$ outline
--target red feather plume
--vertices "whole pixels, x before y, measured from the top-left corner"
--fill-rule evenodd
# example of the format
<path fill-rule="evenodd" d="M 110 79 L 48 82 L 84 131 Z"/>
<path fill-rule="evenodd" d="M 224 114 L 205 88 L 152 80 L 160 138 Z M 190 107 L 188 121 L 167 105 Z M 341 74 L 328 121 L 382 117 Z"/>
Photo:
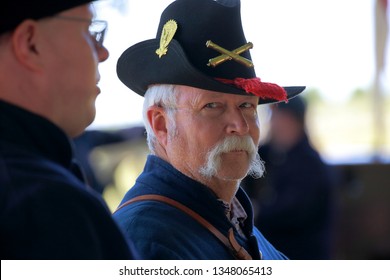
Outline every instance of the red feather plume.
<path fill-rule="evenodd" d="M 270 99 L 280 101 L 287 101 L 287 94 L 283 87 L 273 83 L 265 83 L 260 80 L 260 78 L 254 78 L 248 79 L 240 78 L 236 78 L 233 80 L 218 78 L 215 79 L 226 84 L 233 85 L 238 88 L 245 90 L 245 92 L 252 94 L 261 98 L 262 99 Z"/>

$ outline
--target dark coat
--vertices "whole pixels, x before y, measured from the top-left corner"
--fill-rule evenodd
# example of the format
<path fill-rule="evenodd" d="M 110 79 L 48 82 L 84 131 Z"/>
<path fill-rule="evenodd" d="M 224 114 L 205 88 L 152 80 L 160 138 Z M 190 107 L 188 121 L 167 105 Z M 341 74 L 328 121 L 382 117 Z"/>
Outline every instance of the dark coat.
<path fill-rule="evenodd" d="M 263 145 L 258 151 L 265 163 L 266 171 L 264 178 L 256 179 L 248 177 L 243 180 L 243 186 L 249 192 L 251 197 L 258 204 L 255 223 L 274 246 L 285 254 L 291 259 L 330 259 L 332 250 L 331 245 L 333 233 L 334 195 L 334 186 L 331 167 L 324 163 L 318 154 L 309 143 L 307 136 L 304 136 L 296 145 L 289 150 L 283 152 L 275 150 L 270 144 Z"/>
<path fill-rule="evenodd" d="M 45 119 L 22 109 L 0 101 L 0 253 L 1 259 L 130 259 L 136 257 L 131 251 L 128 243 L 112 217 L 102 198 L 85 185 L 80 171 L 72 160 L 72 148 L 69 140 L 60 129 Z"/>
<path fill-rule="evenodd" d="M 228 259 L 234 259 L 233 255 L 217 238 L 190 216 L 179 210 L 161 202 L 151 201 L 143 201 L 127 205 L 114 214 L 115 218 L 134 242 L 137 249 L 144 259 L 183 259 L 187 260 Z M 146 194 L 160 194 L 175 200 L 188 207 L 199 214 L 226 236 L 232 225 L 225 215 L 224 209 L 214 193 L 207 187 L 181 173 L 168 163 L 155 156 L 149 156 L 143 172 L 138 178 L 135 185 L 126 194 L 121 204 L 134 197 Z M 240 188 L 236 196 L 245 209 L 248 216 L 243 229 L 247 237 L 247 241 L 240 237 L 235 230 L 235 236 L 238 242 L 256 259 L 260 259 L 259 248 L 261 251 L 264 259 L 283 259 L 284 255 L 275 250 L 253 225 L 252 206 L 244 191 Z"/>

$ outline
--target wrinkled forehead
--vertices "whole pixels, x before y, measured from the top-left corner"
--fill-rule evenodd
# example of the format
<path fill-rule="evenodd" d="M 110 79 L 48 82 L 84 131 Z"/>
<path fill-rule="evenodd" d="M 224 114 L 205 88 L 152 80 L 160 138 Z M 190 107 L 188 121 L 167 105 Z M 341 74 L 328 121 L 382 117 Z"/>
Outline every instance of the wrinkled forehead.
<path fill-rule="evenodd" d="M 204 97 L 206 91 L 198 88 L 182 85 L 176 85 L 175 87 L 176 99 L 177 105 L 194 104 L 198 102 L 202 97 Z"/>

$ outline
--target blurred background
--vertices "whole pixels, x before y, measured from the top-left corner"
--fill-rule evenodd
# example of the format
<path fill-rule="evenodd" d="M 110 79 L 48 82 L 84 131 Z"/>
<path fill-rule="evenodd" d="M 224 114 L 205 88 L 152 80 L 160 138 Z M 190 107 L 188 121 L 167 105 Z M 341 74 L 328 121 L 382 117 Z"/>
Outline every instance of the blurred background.
<path fill-rule="evenodd" d="M 302 95 L 308 105 L 306 119 L 308 132 L 311 143 L 320 154 L 325 163 L 335 170 L 336 191 L 334 201 L 335 217 L 331 249 L 333 259 L 390 259 L 390 84 L 388 32 L 388 0 L 317 0 L 241 0 L 242 20 L 246 39 L 254 44 L 251 54 L 257 74 L 263 81 L 276 83 L 283 86 L 307 85 L 307 89 Z M 96 103 L 97 111 L 96 119 L 86 132 L 75 140 L 76 153 L 85 169 L 91 185 L 101 193 L 111 209 L 115 209 L 126 191 L 130 188 L 141 171 L 148 153 L 142 121 L 142 106 L 143 98 L 132 92 L 120 82 L 116 75 L 116 62 L 121 53 L 130 46 L 144 40 L 155 38 L 161 12 L 173 0 L 104 0 L 95 5 L 98 18 L 108 20 L 109 26 L 104 43 L 111 53 L 109 59 L 100 65 L 101 80 L 100 84 L 101 92 Z M 267 139 L 271 112 L 267 106 L 259 106 L 262 140 Z"/>

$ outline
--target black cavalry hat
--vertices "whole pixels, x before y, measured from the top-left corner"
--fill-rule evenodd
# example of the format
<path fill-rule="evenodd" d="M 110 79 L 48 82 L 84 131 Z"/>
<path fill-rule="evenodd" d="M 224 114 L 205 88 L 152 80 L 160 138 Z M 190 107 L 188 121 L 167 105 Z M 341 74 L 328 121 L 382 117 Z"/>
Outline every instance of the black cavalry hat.
<path fill-rule="evenodd" d="M 249 50 L 253 47 L 252 43 L 246 41 L 242 27 L 240 11 L 240 0 L 176 0 L 167 7 L 162 13 L 156 39 L 147 40 L 129 47 L 120 57 L 117 64 L 117 73 L 120 80 L 131 89 L 143 97 L 149 85 L 158 84 L 171 84 L 184 85 L 219 92 L 244 95 L 254 95 L 260 97 L 259 104 L 275 102 L 289 99 L 303 91 L 306 87 L 281 87 L 275 84 L 263 82 L 256 76 Z"/>
<path fill-rule="evenodd" d="M 45 17 L 50 16 L 65 10 L 70 9 L 77 6 L 85 4 L 94 1 L 92 0 L 2 0 L 0 11 L 0 34 L 9 31 L 13 29 L 23 21 L 27 19 L 32 19 L 36 20 Z"/>

